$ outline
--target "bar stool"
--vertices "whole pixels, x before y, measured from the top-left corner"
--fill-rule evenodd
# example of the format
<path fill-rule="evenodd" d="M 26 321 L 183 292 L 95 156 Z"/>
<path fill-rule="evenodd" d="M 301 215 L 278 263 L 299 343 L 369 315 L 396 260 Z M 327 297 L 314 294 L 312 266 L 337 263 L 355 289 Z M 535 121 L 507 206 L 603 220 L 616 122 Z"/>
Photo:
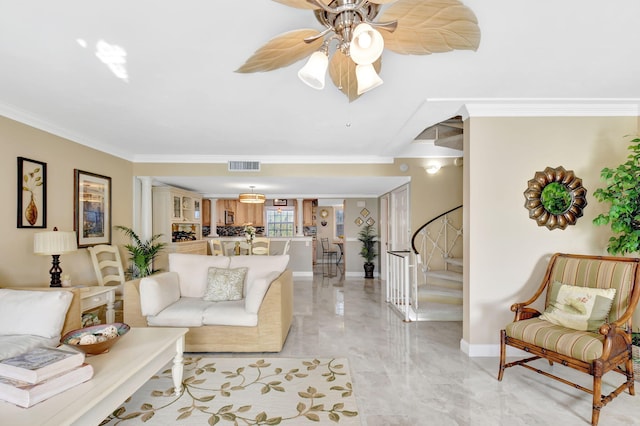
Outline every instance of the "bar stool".
<path fill-rule="evenodd" d="M 321 238 L 321 242 L 323 254 L 323 276 L 327 276 L 332 277 L 336 275 L 332 273 L 333 264 L 337 264 L 337 254 L 338 254 L 336 250 L 331 250 L 330 247 L 328 238 Z M 328 265 L 328 270 L 325 275 L 325 266 Z"/>

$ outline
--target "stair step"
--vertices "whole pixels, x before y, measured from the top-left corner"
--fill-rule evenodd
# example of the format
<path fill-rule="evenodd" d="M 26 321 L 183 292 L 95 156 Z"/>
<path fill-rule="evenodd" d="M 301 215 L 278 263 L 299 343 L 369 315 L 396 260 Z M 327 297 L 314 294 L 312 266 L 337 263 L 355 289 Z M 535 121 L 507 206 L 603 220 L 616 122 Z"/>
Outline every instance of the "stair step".
<path fill-rule="evenodd" d="M 440 271 L 427 271 L 426 273 L 427 281 L 429 281 L 429 278 L 438 278 L 463 283 L 463 274 L 459 272 L 439 270 Z"/>
<path fill-rule="evenodd" d="M 444 258 L 444 261 L 449 264 L 461 267 L 463 267 L 463 259 L 461 258 L 447 257 L 449 258 Z"/>
<path fill-rule="evenodd" d="M 463 304 L 463 293 L 461 290 L 442 288 L 436 288 L 428 286 L 420 286 L 418 289 L 418 303 L 420 307 L 424 303 L 430 302 L 442 304 L 459 305 Z"/>

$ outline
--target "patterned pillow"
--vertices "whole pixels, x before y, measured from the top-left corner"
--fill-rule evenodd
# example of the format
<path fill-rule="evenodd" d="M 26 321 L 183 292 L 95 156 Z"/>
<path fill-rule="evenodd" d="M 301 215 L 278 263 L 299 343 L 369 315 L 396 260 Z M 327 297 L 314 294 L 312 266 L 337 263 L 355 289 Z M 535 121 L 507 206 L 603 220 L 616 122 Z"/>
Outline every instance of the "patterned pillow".
<path fill-rule="evenodd" d="M 549 304 L 540 318 L 554 324 L 581 331 L 596 331 L 607 319 L 616 290 L 615 288 L 604 289 L 584 287 L 563 284 L 554 280 L 550 288 Z"/>
<path fill-rule="evenodd" d="M 211 267 L 208 269 L 207 286 L 203 299 L 204 301 L 224 301 L 241 300 L 243 296 L 244 283 L 248 268 L 244 267 L 230 269 Z"/>

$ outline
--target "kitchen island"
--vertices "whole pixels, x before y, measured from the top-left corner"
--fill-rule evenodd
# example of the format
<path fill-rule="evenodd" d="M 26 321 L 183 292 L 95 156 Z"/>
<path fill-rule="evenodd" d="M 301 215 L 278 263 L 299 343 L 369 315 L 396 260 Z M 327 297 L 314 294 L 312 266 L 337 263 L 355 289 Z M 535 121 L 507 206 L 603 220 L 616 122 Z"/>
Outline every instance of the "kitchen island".
<path fill-rule="evenodd" d="M 283 237 L 270 237 L 270 254 L 275 255 L 282 254 L 287 241 L 291 240 L 288 252 L 290 259 L 288 268 L 292 270 L 294 276 L 299 277 L 307 276 L 312 278 L 313 274 L 313 249 L 315 242 L 314 238 L 310 236 L 294 237 L 289 238 Z M 244 237 L 205 237 L 205 240 L 217 239 L 224 243 L 229 241 L 236 242 L 246 241 Z M 209 254 L 211 253 L 209 246 Z"/>

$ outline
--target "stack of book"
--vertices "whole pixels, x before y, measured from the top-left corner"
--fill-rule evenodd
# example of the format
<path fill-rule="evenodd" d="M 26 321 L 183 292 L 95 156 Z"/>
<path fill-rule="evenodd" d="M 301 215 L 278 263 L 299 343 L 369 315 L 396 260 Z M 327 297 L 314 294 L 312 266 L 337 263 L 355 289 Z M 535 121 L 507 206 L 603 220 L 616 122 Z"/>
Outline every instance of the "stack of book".
<path fill-rule="evenodd" d="M 0 361 L 0 399 L 27 408 L 88 380 L 93 376 L 93 369 L 91 365 L 84 363 L 85 353 L 57 348 L 37 348 L 26 353 Z"/>

